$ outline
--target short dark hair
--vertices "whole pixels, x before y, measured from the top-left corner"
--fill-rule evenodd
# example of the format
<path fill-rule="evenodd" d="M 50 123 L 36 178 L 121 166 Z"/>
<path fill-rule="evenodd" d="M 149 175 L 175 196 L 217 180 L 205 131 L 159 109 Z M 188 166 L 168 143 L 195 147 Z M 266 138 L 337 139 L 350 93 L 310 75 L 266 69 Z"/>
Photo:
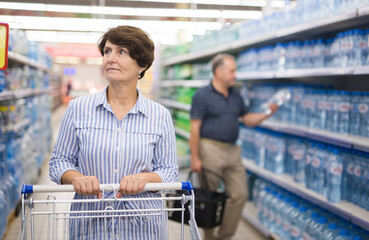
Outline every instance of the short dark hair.
<path fill-rule="evenodd" d="M 104 56 L 104 49 L 105 45 L 108 40 L 112 43 L 116 45 L 124 47 L 128 49 L 130 57 L 136 60 L 137 64 L 141 67 L 146 67 L 146 69 L 140 74 L 139 79 L 141 79 L 144 75 L 146 70 L 151 66 L 154 59 L 154 44 L 148 34 L 141 29 L 136 27 L 124 25 L 111 28 L 100 38 L 98 45 L 99 50 L 102 56 Z"/>
<path fill-rule="evenodd" d="M 226 58 L 230 58 L 234 60 L 235 60 L 235 57 L 232 55 L 224 53 L 223 53 L 216 55 L 211 61 L 212 71 L 215 76 L 215 72 L 218 67 L 222 66 L 224 62 L 223 60 Z"/>

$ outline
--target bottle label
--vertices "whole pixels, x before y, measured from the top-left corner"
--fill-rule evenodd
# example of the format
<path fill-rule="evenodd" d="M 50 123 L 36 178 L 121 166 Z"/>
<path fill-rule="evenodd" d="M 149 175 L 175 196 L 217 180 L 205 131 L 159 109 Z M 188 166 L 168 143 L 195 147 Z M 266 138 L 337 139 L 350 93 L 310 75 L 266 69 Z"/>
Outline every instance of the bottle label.
<path fill-rule="evenodd" d="M 282 224 L 282 219 L 280 215 L 278 214 L 276 217 L 276 225 L 279 226 Z"/>
<path fill-rule="evenodd" d="M 329 102 L 326 102 L 325 107 L 325 109 L 329 111 L 333 108 L 333 104 Z"/>
<path fill-rule="evenodd" d="M 360 166 L 356 166 L 354 170 L 354 172 L 355 176 L 360 177 L 361 175 L 361 167 Z"/>
<path fill-rule="evenodd" d="M 294 102 L 300 102 L 302 98 L 302 95 L 298 94 L 295 94 L 293 98 Z"/>
<path fill-rule="evenodd" d="M 342 170 L 343 170 L 342 164 L 336 163 L 332 163 L 330 168 L 330 172 L 334 175 L 340 175 L 342 174 Z"/>
<path fill-rule="evenodd" d="M 318 108 L 319 110 L 323 110 L 326 109 L 326 103 L 324 102 L 318 102 Z"/>
<path fill-rule="evenodd" d="M 277 146 L 273 144 L 269 144 L 268 146 L 268 150 L 272 152 L 277 152 Z"/>
<path fill-rule="evenodd" d="M 359 104 L 358 108 L 360 113 L 363 114 L 367 113 L 369 109 L 367 104 Z"/>
<path fill-rule="evenodd" d="M 313 157 L 312 160 L 312 165 L 316 168 L 320 167 L 321 166 L 321 162 L 319 158 Z"/>
<path fill-rule="evenodd" d="M 347 167 L 347 171 L 349 174 L 353 174 L 354 172 L 354 165 L 353 164 L 349 164 Z"/>
<path fill-rule="evenodd" d="M 293 159 L 295 160 L 299 160 L 303 158 L 304 156 L 304 152 L 300 150 L 301 151 L 295 151 L 295 153 L 293 155 Z"/>
<path fill-rule="evenodd" d="M 271 212 L 270 210 L 269 215 L 269 219 L 270 217 L 269 221 L 273 222 L 275 218 L 275 215 L 272 210 Z"/>
<path fill-rule="evenodd" d="M 295 145 L 290 145 L 292 146 L 288 147 L 288 152 L 292 155 L 293 155 L 296 148 Z"/>
<path fill-rule="evenodd" d="M 310 240 L 311 239 L 308 233 L 304 232 L 303 231 L 302 238 L 304 240 Z"/>
<path fill-rule="evenodd" d="M 294 226 L 291 226 L 290 234 L 292 237 L 296 237 L 300 236 L 301 232 L 300 230 L 297 226 L 293 225 Z"/>
<path fill-rule="evenodd" d="M 311 162 L 311 156 L 308 154 L 306 157 L 306 164 L 310 164 Z"/>
<path fill-rule="evenodd" d="M 286 219 L 283 223 L 283 228 L 287 233 L 290 229 L 290 225 L 288 221 Z"/>
<path fill-rule="evenodd" d="M 342 112 L 349 112 L 351 108 L 350 103 L 344 102 L 346 103 L 340 103 L 339 106 L 339 111 Z"/>

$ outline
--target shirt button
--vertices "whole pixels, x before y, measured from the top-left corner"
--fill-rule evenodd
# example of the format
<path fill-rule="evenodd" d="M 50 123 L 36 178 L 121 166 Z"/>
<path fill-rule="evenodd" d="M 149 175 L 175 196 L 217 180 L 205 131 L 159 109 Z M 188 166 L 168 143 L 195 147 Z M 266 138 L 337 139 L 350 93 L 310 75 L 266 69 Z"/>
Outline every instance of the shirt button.
<path fill-rule="evenodd" d="M 118 174 L 119 170 L 117 169 L 115 169 L 114 173 L 115 171 L 115 174 Z"/>

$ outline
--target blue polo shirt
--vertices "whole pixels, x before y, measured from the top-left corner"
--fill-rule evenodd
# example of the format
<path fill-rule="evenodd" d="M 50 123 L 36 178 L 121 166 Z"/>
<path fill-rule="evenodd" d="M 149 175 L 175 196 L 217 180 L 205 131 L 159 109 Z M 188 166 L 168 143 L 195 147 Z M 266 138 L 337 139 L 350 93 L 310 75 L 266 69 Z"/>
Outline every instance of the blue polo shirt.
<path fill-rule="evenodd" d="M 212 84 L 212 83 L 197 90 L 192 100 L 192 104 L 190 114 L 192 119 L 197 119 L 202 120 L 200 135 L 203 138 L 207 138 L 219 141 L 231 143 L 235 143 L 238 137 L 239 123 L 238 118 L 248 113 L 248 109 L 245 105 L 241 96 L 237 89 L 233 88 L 230 88 L 228 97 L 225 97 L 215 89 Z"/>

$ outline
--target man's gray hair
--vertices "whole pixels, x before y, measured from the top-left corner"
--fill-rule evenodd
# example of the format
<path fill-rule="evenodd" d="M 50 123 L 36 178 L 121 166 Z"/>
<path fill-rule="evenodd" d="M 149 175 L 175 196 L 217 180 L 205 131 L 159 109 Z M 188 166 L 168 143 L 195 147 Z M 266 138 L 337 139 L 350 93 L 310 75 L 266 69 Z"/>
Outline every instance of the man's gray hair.
<path fill-rule="evenodd" d="M 211 61 L 212 71 L 215 76 L 215 70 L 219 67 L 223 65 L 224 61 L 222 61 L 226 58 L 229 58 L 235 60 L 235 57 L 232 55 L 224 53 L 223 53 L 216 55 Z"/>

